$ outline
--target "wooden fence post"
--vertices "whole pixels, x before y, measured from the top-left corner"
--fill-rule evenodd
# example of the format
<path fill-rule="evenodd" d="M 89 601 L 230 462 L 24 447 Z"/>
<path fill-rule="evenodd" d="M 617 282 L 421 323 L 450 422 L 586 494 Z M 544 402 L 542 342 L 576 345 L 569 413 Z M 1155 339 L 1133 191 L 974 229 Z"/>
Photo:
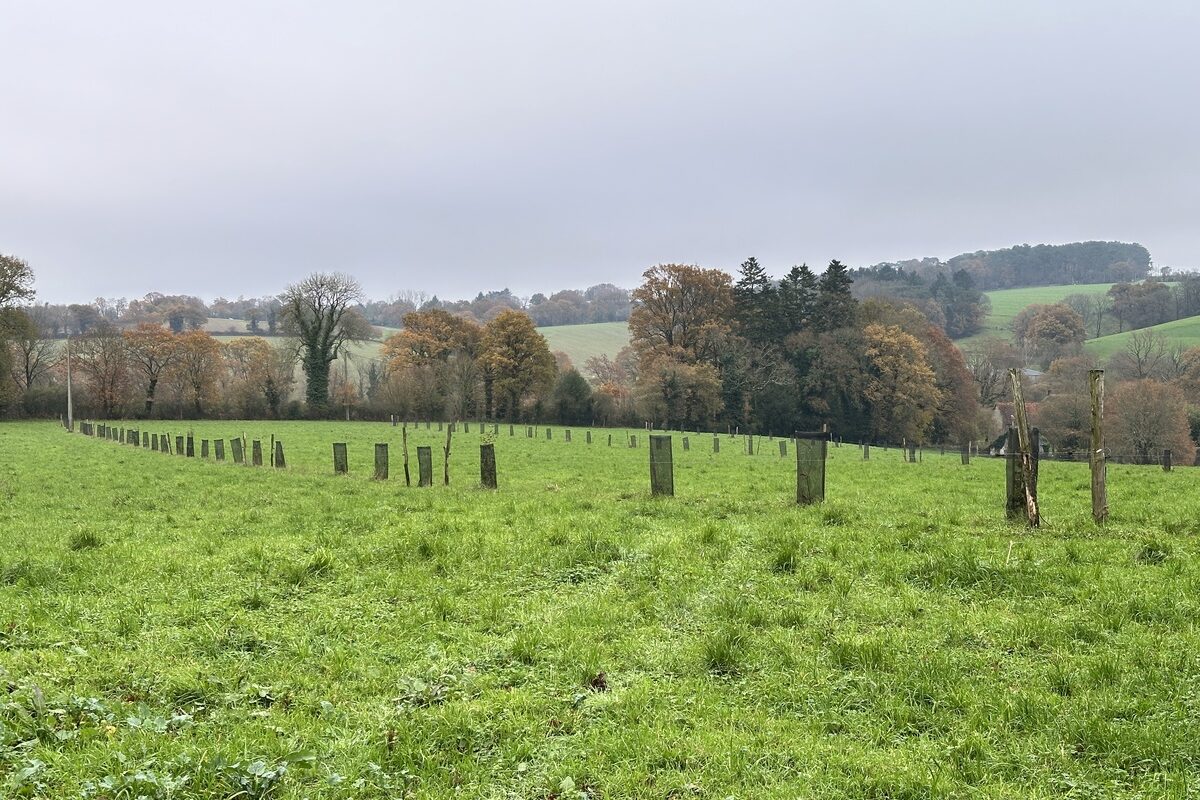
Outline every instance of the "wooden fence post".
<path fill-rule="evenodd" d="M 815 433 L 798 433 L 795 440 L 797 459 L 797 489 L 796 500 L 798 505 L 808 505 L 822 502 L 825 497 L 825 468 L 828 435 L 821 432 Z"/>
<path fill-rule="evenodd" d="M 335 474 L 348 474 L 348 456 L 346 443 L 333 443 L 333 461 Z"/>
<path fill-rule="evenodd" d="M 512 423 L 509 426 L 509 434 L 512 438 L 515 434 L 515 427 Z"/>
<path fill-rule="evenodd" d="M 389 468 L 388 443 L 376 443 L 374 452 L 375 460 L 374 480 L 387 480 L 389 476 Z"/>
<path fill-rule="evenodd" d="M 637 439 L 636 435 L 630 434 L 629 447 L 632 448 L 637 448 Z"/>
<path fill-rule="evenodd" d="M 781 439 L 778 444 L 779 448 L 780 457 L 787 457 L 787 439 Z"/>
<path fill-rule="evenodd" d="M 145 448 L 149 447 L 150 441 L 150 433 L 142 431 L 142 442 L 141 447 Z"/>
<path fill-rule="evenodd" d="M 235 437 L 230 440 L 232 455 L 234 463 L 239 465 L 244 464 L 244 449 L 242 441 L 239 437 Z"/>
<path fill-rule="evenodd" d="M 1021 452 L 1020 465 L 1022 471 L 1026 517 L 1028 525 L 1035 528 L 1040 526 L 1040 515 L 1037 494 L 1037 459 L 1039 458 L 1040 440 L 1032 442 L 1022 393 L 1020 369 L 1010 368 L 1009 374 L 1013 392 L 1014 408 L 1017 426 L 1017 434 Z"/>
<path fill-rule="evenodd" d="M 1172 468 L 1172 449 L 1164 449 L 1162 453 L 1162 469 L 1166 472 L 1170 472 Z"/>
<path fill-rule="evenodd" d="M 449 465 L 451 453 L 451 440 L 454 429 L 453 423 L 448 430 L 444 446 L 444 486 L 450 486 L 450 478 Z"/>
<path fill-rule="evenodd" d="M 224 439 L 218 439 L 213 442 L 215 460 L 222 463 L 225 459 Z"/>
<path fill-rule="evenodd" d="M 1006 516 L 1011 519 L 1021 514 L 1025 502 L 1024 497 L 1024 489 L 1023 474 L 1019 466 L 1019 444 L 1015 427 L 1010 426 L 1007 433 L 1005 448 L 1006 506 Z"/>
<path fill-rule="evenodd" d="M 417 446 L 418 472 L 419 474 L 418 487 L 427 487 L 432 486 L 432 450 L 430 446 Z"/>
<path fill-rule="evenodd" d="M 682 447 L 685 452 L 690 451 L 690 444 L 688 436 L 682 436 Z"/>
<path fill-rule="evenodd" d="M 186 437 L 186 456 L 190 458 L 195 457 L 194 440 L 193 436 L 190 432 Z"/>
<path fill-rule="evenodd" d="M 464 421 L 463 424 L 463 432 L 465 433 L 469 433 L 470 431 L 470 425 L 469 421 Z"/>
<path fill-rule="evenodd" d="M 207 459 L 209 456 L 209 439 L 201 439 L 201 458 Z"/>
<path fill-rule="evenodd" d="M 909 443 L 907 447 L 907 451 L 908 455 L 907 460 L 910 463 L 917 463 L 917 448 L 915 443 Z"/>
<path fill-rule="evenodd" d="M 277 469 L 284 469 L 286 465 L 283 446 L 281 440 L 276 439 L 274 443 L 274 461 L 273 466 Z"/>
<path fill-rule="evenodd" d="M 863 460 L 866 461 L 870 460 L 870 443 L 863 443 Z"/>
<path fill-rule="evenodd" d="M 970 465 L 970 443 L 966 443 L 961 446 L 961 454 L 960 456 L 962 465 Z"/>
<path fill-rule="evenodd" d="M 152 451 L 159 451 L 159 438 L 157 433 L 151 435 L 151 447 Z"/>
<path fill-rule="evenodd" d="M 548 441 L 552 439 L 552 431 L 550 427 L 545 428 L 546 440 Z"/>
<path fill-rule="evenodd" d="M 483 488 L 490 489 L 497 489 L 497 476 L 494 445 L 493 443 L 484 443 L 480 445 L 480 468 L 481 484 Z"/>
<path fill-rule="evenodd" d="M 263 450 L 261 440 L 255 439 L 257 440 L 252 440 L 252 465 L 260 467 L 263 465 Z"/>
<path fill-rule="evenodd" d="M 651 482 L 651 489 L 652 495 L 674 496 L 672 448 L 672 437 L 668 435 L 657 435 L 651 434 L 649 438 L 649 447 Z"/>
<path fill-rule="evenodd" d="M 175 438 L 175 454 L 181 456 L 185 455 L 186 448 L 185 447 L 185 437 L 181 435 L 177 435 Z"/>
<path fill-rule="evenodd" d="M 718 435 L 713 435 L 713 453 L 720 453 L 720 441 Z"/>
<path fill-rule="evenodd" d="M 571 429 L 566 429 L 564 432 L 564 441 L 568 443 L 572 441 L 571 435 Z"/>
<path fill-rule="evenodd" d="M 585 434 L 585 443 L 589 445 L 592 444 L 592 433 L 589 429 Z"/>
<path fill-rule="evenodd" d="M 1091 479 L 1092 514 L 1094 521 L 1099 524 L 1104 523 L 1108 516 L 1108 507 L 1106 487 L 1106 454 L 1104 450 L 1103 432 L 1104 398 L 1104 371 L 1099 369 L 1089 370 L 1091 429 L 1089 460 Z"/>

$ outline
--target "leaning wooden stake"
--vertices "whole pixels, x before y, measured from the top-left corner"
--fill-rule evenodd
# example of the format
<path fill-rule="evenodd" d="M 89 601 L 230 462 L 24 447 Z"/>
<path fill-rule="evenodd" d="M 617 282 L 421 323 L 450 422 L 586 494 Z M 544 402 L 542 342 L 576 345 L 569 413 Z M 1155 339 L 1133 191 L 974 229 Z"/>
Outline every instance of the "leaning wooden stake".
<path fill-rule="evenodd" d="M 449 486 L 450 482 L 449 464 L 451 452 L 451 439 L 454 428 L 453 422 L 449 427 L 448 425 L 446 440 L 444 447 L 444 485 Z"/>
<path fill-rule="evenodd" d="M 1012 386 L 1017 433 L 1020 450 L 1020 465 L 1024 481 L 1026 514 L 1027 522 L 1030 527 L 1040 527 L 1040 519 L 1037 495 L 1037 473 L 1034 446 L 1028 424 L 1021 386 L 1021 374 L 1019 369 L 1011 368 L 1009 373 Z"/>
<path fill-rule="evenodd" d="M 402 452 L 405 486 L 411 486 L 411 482 L 409 460 L 409 455 L 407 443 L 407 424 L 402 425 Z"/>
<path fill-rule="evenodd" d="M 1104 371 L 1100 369 L 1089 370 L 1089 384 L 1091 400 L 1090 410 L 1091 414 L 1091 436 L 1089 458 L 1091 481 L 1092 514 L 1095 522 L 1100 525 L 1107 520 L 1109 511 L 1108 506 L 1106 484 L 1106 454 L 1104 450 L 1103 429 L 1104 403 Z"/>

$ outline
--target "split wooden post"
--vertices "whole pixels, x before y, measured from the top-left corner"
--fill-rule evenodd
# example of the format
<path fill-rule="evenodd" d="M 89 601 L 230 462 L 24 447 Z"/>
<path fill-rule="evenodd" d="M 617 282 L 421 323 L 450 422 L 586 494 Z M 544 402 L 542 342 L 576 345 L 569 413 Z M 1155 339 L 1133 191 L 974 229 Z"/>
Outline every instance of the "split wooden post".
<path fill-rule="evenodd" d="M 428 487 L 432 486 L 432 448 L 429 446 L 417 446 L 418 471 L 419 475 L 418 487 Z"/>
<path fill-rule="evenodd" d="M 201 439 L 201 458 L 206 459 L 209 457 L 209 439 Z"/>
<path fill-rule="evenodd" d="M 1104 371 L 1100 369 L 1089 370 L 1091 430 L 1089 457 L 1091 484 L 1092 516 L 1095 522 L 1100 525 L 1108 519 L 1108 506 L 1106 484 L 1106 454 L 1104 450 L 1103 429 L 1104 403 Z"/>
<path fill-rule="evenodd" d="M 333 443 L 332 447 L 333 451 L 333 461 L 335 474 L 348 474 L 348 456 L 346 443 Z"/>
<path fill-rule="evenodd" d="M 1172 449 L 1164 449 L 1162 453 L 1162 469 L 1166 472 L 1170 472 L 1172 468 Z"/>
<path fill-rule="evenodd" d="M 668 435 L 657 435 L 651 434 L 649 438 L 649 445 L 651 488 L 652 495 L 661 495 L 674 496 L 672 448 L 672 437 Z"/>
<path fill-rule="evenodd" d="M 451 440 L 455 425 L 452 423 L 447 432 L 444 448 L 444 486 L 450 486 L 450 478 L 449 465 L 451 453 Z"/>
<path fill-rule="evenodd" d="M 795 440 L 797 463 L 797 489 L 796 500 L 798 505 L 808 505 L 822 502 L 825 498 L 825 472 L 828 434 L 823 432 L 798 433 Z"/>
<path fill-rule="evenodd" d="M 233 460 L 235 464 L 244 464 L 244 449 L 242 439 L 235 437 L 230 440 L 232 451 Z"/>
<path fill-rule="evenodd" d="M 284 469 L 286 465 L 283 446 L 281 440 L 275 440 L 274 445 L 274 462 L 273 466 L 277 469 Z"/>
<path fill-rule="evenodd" d="M 387 480 L 389 476 L 389 466 L 388 443 L 376 443 L 374 453 L 375 461 L 374 480 Z"/>
<path fill-rule="evenodd" d="M 1034 441 L 1030 433 L 1022 391 L 1020 369 L 1010 368 L 1009 375 L 1013 390 L 1014 408 L 1017 426 L 1017 435 L 1020 448 L 1020 462 L 1024 487 L 1026 518 L 1028 525 L 1035 528 L 1040 526 L 1040 515 L 1037 494 L 1037 460 L 1039 456 L 1040 441 Z"/>
<path fill-rule="evenodd" d="M 214 441 L 214 446 L 215 460 L 220 462 L 225 460 L 225 456 L 224 439 L 218 439 Z"/>
<path fill-rule="evenodd" d="M 263 450 L 261 440 L 252 440 L 252 465 L 260 467 L 263 465 Z"/>
<path fill-rule="evenodd" d="M 407 425 L 402 425 L 402 454 L 405 486 L 411 486 L 411 481 L 409 459 L 409 453 L 407 443 Z"/>
<path fill-rule="evenodd" d="M 493 443 L 484 443 L 480 445 L 480 468 L 481 486 L 486 489 L 497 490 L 497 476 L 494 445 Z"/>

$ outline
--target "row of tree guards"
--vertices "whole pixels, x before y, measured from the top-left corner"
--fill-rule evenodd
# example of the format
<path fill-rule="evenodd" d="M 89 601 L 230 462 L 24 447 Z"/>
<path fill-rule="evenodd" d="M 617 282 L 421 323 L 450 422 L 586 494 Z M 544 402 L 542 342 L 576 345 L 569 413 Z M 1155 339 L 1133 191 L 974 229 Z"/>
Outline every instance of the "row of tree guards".
<path fill-rule="evenodd" d="M 1041 521 L 1037 490 L 1040 446 L 1039 430 L 1028 425 L 1018 369 L 1010 373 L 1015 413 L 1006 439 L 1006 515 L 1011 519 L 1023 519 L 1030 527 L 1038 527 Z M 796 503 L 804 505 L 820 502 L 825 498 L 825 472 L 830 436 L 827 431 L 799 433 L 778 442 L 780 457 L 787 457 L 789 440 L 794 444 L 796 460 Z M 1093 518 L 1098 523 L 1105 522 L 1109 513 L 1106 489 L 1106 463 L 1103 440 L 1104 389 L 1103 370 L 1093 370 L 1088 374 L 1091 397 L 1091 445 L 1089 453 Z M 84 434 L 157 451 L 190 457 L 196 456 L 193 434 L 172 437 L 168 435 L 81 421 L 80 430 Z M 670 497 L 675 494 L 673 467 L 673 435 L 650 433 L 648 437 L 651 494 Z M 480 484 L 486 489 L 498 488 L 494 442 L 480 443 Z M 433 486 L 433 463 L 432 446 L 417 446 L 417 486 Z M 374 444 L 374 479 L 389 480 L 390 457 L 388 443 Z M 446 436 L 443 448 L 443 483 L 449 486 L 452 437 L 459 423 L 436 423 L 439 432 L 445 428 Z M 333 443 L 334 474 L 349 474 L 348 443 Z M 403 423 L 401 432 L 404 484 L 412 485 L 407 437 L 408 423 Z M 272 467 L 285 468 L 283 444 L 272 435 L 268 450 Z M 229 439 L 234 463 L 246 464 L 247 441 L 245 437 Z M 250 464 L 263 465 L 263 441 L 249 441 Z M 910 463 L 920 460 L 917 445 L 908 443 L 901 449 Z M 217 461 L 225 461 L 224 439 L 213 440 L 213 453 Z M 961 463 L 969 466 L 972 451 L 969 443 L 961 447 Z M 200 458 L 209 458 L 210 440 L 200 439 Z M 871 444 L 861 443 L 862 458 L 869 461 Z M 1163 469 L 1171 470 L 1171 452 L 1163 453 Z M 720 452 L 720 435 L 712 436 L 712 452 Z M 638 448 L 638 434 L 629 434 L 628 447 Z M 525 426 L 528 439 L 536 437 L 535 426 Z M 690 436 L 683 435 L 682 450 L 690 450 Z M 593 444 L 593 431 L 585 431 L 586 443 Z M 572 431 L 566 428 L 563 437 L 566 442 L 572 441 Z M 509 436 L 516 436 L 516 424 L 508 424 Z M 492 433 L 499 435 L 500 423 L 491 423 Z M 545 428 L 545 439 L 553 439 L 553 429 Z M 462 422 L 464 432 L 470 432 L 471 422 Z M 478 423 L 480 434 L 486 433 L 485 423 Z M 608 446 L 613 444 L 613 433 L 608 433 Z M 432 422 L 424 422 L 427 431 L 432 428 Z M 393 416 L 393 426 L 401 423 Z"/>

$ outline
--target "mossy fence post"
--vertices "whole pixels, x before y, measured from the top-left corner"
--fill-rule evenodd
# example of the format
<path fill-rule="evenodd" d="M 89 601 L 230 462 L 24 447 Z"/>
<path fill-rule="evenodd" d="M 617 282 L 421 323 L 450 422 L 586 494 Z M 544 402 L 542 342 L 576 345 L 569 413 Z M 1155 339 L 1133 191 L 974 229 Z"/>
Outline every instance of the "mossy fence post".
<path fill-rule="evenodd" d="M 336 474 L 348 474 L 348 456 L 346 443 L 332 443 L 334 472 Z"/>
<path fill-rule="evenodd" d="M 214 448 L 215 460 L 222 463 L 225 459 L 224 439 L 218 439 L 214 441 Z"/>
<path fill-rule="evenodd" d="M 417 446 L 418 476 L 418 487 L 428 487 L 432 486 L 432 448 L 429 446 Z"/>
<path fill-rule="evenodd" d="M 497 479 L 494 443 L 484 443 L 480 445 L 480 475 L 482 487 L 486 489 L 497 489 Z"/>
<path fill-rule="evenodd" d="M 828 434 L 823 432 L 796 433 L 797 485 L 796 502 L 800 505 L 808 505 L 822 502 L 825 498 L 825 475 Z"/>
<path fill-rule="evenodd" d="M 389 464 L 388 443 L 376 443 L 374 453 L 374 480 L 387 480 L 389 476 Z"/>
<path fill-rule="evenodd" d="M 650 434 L 649 439 L 649 446 L 651 489 L 652 495 L 674 496 L 672 448 L 672 437 L 668 435 L 658 435 Z"/>

